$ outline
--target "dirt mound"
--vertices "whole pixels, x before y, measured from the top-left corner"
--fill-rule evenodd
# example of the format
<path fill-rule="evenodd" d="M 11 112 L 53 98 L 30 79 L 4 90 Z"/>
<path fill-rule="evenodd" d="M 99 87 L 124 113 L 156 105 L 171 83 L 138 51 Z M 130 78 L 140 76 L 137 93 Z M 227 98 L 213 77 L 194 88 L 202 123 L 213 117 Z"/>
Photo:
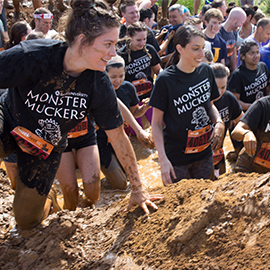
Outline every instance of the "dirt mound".
<path fill-rule="evenodd" d="M 3 176 L 1 182 L 1 205 L 0 230 L 0 269 L 7 269 L 178 269 L 266 269 L 270 268 L 269 227 L 269 206 L 270 174 L 264 175 L 253 174 L 249 175 L 241 174 L 232 174 L 214 182 L 207 180 L 184 180 L 167 188 L 159 188 L 150 192 L 163 193 L 165 198 L 157 203 L 159 210 L 152 211 L 148 218 L 139 207 L 135 207 L 128 213 L 123 212 L 129 198 L 117 202 L 112 205 L 97 209 L 79 209 L 73 212 L 62 211 L 52 215 L 45 220 L 45 224 L 27 234 L 22 234 L 10 229 L 14 226 L 14 219 L 11 215 L 11 205 L 12 199 L 7 182 Z"/>

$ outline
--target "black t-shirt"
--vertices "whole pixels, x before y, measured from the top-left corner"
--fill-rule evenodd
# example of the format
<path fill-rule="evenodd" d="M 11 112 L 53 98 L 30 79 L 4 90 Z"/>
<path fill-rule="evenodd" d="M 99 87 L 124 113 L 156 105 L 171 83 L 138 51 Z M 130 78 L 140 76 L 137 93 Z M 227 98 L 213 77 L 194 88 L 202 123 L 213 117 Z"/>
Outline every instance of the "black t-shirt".
<path fill-rule="evenodd" d="M 202 152 L 190 154 L 185 154 L 185 150 L 187 142 L 188 132 L 190 130 L 194 131 L 205 127 L 211 124 L 209 113 L 210 107 L 210 101 L 219 97 L 219 92 L 215 80 L 213 72 L 210 66 L 204 63 L 203 63 L 191 73 L 185 73 L 181 71 L 175 66 L 171 66 L 158 75 L 150 100 L 150 105 L 164 112 L 164 117 L 163 119 L 165 124 L 164 133 L 164 141 L 166 153 L 173 166 L 185 165 L 200 160 L 210 157 L 212 153 L 210 145 L 204 150 Z"/>
<path fill-rule="evenodd" d="M 254 134 L 257 140 L 257 153 L 260 148 L 261 148 L 261 144 L 264 142 L 269 143 L 270 141 L 270 96 L 266 96 L 261 98 L 253 103 L 243 116 L 240 121 L 241 121 L 247 124 L 250 128 L 250 129 Z"/>
<path fill-rule="evenodd" d="M 214 104 L 217 108 L 223 121 L 225 125 L 225 135 L 227 130 L 228 129 L 230 124 L 230 120 L 234 120 L 239 117 L 242 111 L 241 107 L 238 102 L 236 98 L 231 92 L 226 90 L 224 94 L 223 94 L 221 98 L 214 102 Z"/>
<path fill-rule="evenodd" d="M 4 97 L 4 105 L 5 113 L 10 121 L 11 129 L 17 126 L 22 126 L 43 139 L 51 143 L 56 147 L 65 143 L 67 133 L 85 118 L 88 112 L 93 115 L 96 123 L 104 129 L 112 129 L 120 126 L 123 122 L 116 98 L 116 94 L 108 75 L 104 72 L 90 70 L 86 70 L 77 77 L 73 77 L 66 74 L 63 67 L 63 61 L 67 46 L 63 42 L 42 39 L 21 42 L 20 44 L 0 54 L 0 88 L 9 88 L 8 93 Z"/>
<path fill-rule="evenodd" d="M 155 48 L 157 52 L 160 51 L 160 48 L 158 43 L 152 30 L 148 27 L 147 28 L 147 38 L 146 43 L 151 45 Z M 125 24 L 122 24 L 120 27 L 119 39 L 121 39 L 125 37 L 127 33 L 127 28 Z M 124 44 L 122 41 L 120 45 L 119 43 L 119 47 L 122 47 Z"/>
<path fill-rule="evenodd" d="M 264 62 L 259 62 L 257 66 L 256 70 L 251 70 L 247 69 L 245 65 L 241 64 L 237 69 L 233 71 L 229 80 L 228 85 L 228 89 L 232 92 L 240 94 L 240 100 L 247 103 L 252 103 L 256 100 L 266 95 L 266 88 L 269 84 L 270 74 L 267 67 Z"/>
<path fill-rule="evenodd" d="M 130 109 L 130 107 L 136 106 L 140 101 L 137 95 L 135 87 L 129 82 L 127 81 L 123 81 L 123 82 L 120 86 L 116 91 L 117 97 L 124 103 L 126 107 Z"/>
<path fill-rule="evenodd" d="M 131 49 L 130 53 L 131 61 L 128 61 L 128 54 L 126 46 L 122 48 L 117 52 L 125 61 L 125 80 L 132 82 L 142 79 L 146 79 L 150 81 L 150 82 L 154 82 L 151 76 L 152 74 L 151 67 L 156 65 L 160 63 L 161 61 L 160 57 L 159 56 L 153 46 L 146 44 L 146 48 L 151 56 L 151 60 L 148 54 L 143 50 L 133 51 Z M 150 96 L 150 92 L 141 96 L 140 97 L 141 101 L 142 99 Z"/>
<path fill-rule="evenodd" d="M 97 132 L 97 139 L 100 157 L 100 161 L 102 166 L 105 166 L 107 169 L 111 161 L 111 154 L 115 152 L 114 151 L 111 145 L 108 141 L 108 139 L 106 134 L 103 129 L 99 129 Z M 136 91 L 134 87 L 130 82 L 126 81 L 124 81 L 116 91 L 117 96 L 125 105 L 128 108 L 135 106 L 139 103 L 139 99 L 136 93 Z"/>

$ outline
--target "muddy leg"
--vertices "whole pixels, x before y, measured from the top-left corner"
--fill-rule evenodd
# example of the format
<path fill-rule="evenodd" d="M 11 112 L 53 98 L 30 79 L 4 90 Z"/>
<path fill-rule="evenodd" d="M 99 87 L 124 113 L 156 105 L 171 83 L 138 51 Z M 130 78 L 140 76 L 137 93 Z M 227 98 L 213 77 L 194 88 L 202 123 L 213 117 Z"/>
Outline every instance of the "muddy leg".
<path fill-rule="evenodd" d="M 117 189 L 125 190 L 127 186 L 127 178 L 119 162 L 114 154 L 112 154 L 111 162 L 108 168 L 105 168 L 103 165 L 101 169 L 106 178 L 112 187 L 112 188 Z"/>

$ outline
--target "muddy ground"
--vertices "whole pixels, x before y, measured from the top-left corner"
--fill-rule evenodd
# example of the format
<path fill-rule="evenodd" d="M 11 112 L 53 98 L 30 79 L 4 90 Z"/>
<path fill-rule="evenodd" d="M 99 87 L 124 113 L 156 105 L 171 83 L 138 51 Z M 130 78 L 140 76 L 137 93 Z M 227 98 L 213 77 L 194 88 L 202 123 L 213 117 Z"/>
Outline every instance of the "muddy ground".
<path fill-rule="evenodd" d="M 12 207 L 13 193 L 10 188 L 4 172 L 2 171 L 0 181 L 1 202 L 0 207 L 0 269 L 113 269 L 164 269 L 168 270 L 185 269 L 203 269 L 207 270 L 230 269 L 270 269 L 270 252 L 269 241 L 270 229 L 269 208 L 270 174 L 263 175 L 255 174 L 230 174 L 217 181 L 203 180 L 185 180 L 169 187 L 157 188 L 150 193 L 163 193 L 165 198 L 157 202 L 159 208 L 156 212 L 152 210 L 148 218 L 139 207 L 134 207 L 129 213 L 123 212 L 128 202 L 128 197 L 110 205 L 94 209 L 86 208 L 78 208 L 75 212 L 63 211 L 51 215 L 36 229 L 26 233 L 21 233 L 14 229 L 14 218 L 12 214 Z"/>
<path fill-rule="evenodd" d="M 75 212 L 61 211 L 48 217 L 39 227 L 32 231 L 22 233 L 13 228 L 15 224 L 12 209 L 12 204 L 14 193 L 10 188 L 5 172 L 0 171 L 0 269 L 36 269 L 48 270 L 55 269 L 93 269 L 97 270 L 114 269 L 143 269 L 148 270 L 152 269 L 173 270 L 179 269 L 198 270 L 270 269 L 270 249 L 269 245 L 270 225 L 269 205 L 270 175 L 249 174 L 230 174 L 222 177 L 217 181 L 213 182 L 209 180 L 184 180 L 177 184 L 171 186 L 149 190 L 150 193 L 164 193 L 164 199 L 156 202 L 159 208 L 156 212 L 152 210 L 148 218 L 139 207 L 135 207 L 128 213 L 123 212 L 128 203 L 128 195 L 115 193 L 104 185 L 102 191 L 101 200 L 97 205 L 97 209 L 85 208 L 78 208 Z M 23 17 L 30 23 L 32 18 L 32 7 L 26 6 L 21 8 Z M 12 9 L 7 10 L 9 25 L 12 19 Z"/>

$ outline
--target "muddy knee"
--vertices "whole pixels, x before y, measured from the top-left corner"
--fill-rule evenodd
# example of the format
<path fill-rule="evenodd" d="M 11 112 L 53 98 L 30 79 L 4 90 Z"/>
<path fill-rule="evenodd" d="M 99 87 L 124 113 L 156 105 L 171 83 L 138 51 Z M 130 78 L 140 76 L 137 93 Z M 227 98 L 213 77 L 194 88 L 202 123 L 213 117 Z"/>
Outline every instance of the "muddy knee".
<path fill-rule="evenodd" d="M 41 223 L 43 216 L 44 207 L 46 199 L 46 195 L 41 196 L 36 193 L 38 192 L 25 192 L 22 196 L 21 192 L 20 194 L 15 194 L 13 205 L 13 210 L 16 222 L 18 226 L 22 229 L 31 229 L 35 227 Z M 29 189 L 29 190 L 33 191 L 35 189 Z"/>
<path fill-rule="evenodd" d="M 110 164 L 108 168 L 106 168 L 103 166 L 102 165 L 101 169 L 106 178 L 110 184 L 112 188 L 117 189 L 125 190 L 127 186 L 127 178 L 123 170 L 115 156 L 116 155 L 112 155 L 111 163 Z"/>

